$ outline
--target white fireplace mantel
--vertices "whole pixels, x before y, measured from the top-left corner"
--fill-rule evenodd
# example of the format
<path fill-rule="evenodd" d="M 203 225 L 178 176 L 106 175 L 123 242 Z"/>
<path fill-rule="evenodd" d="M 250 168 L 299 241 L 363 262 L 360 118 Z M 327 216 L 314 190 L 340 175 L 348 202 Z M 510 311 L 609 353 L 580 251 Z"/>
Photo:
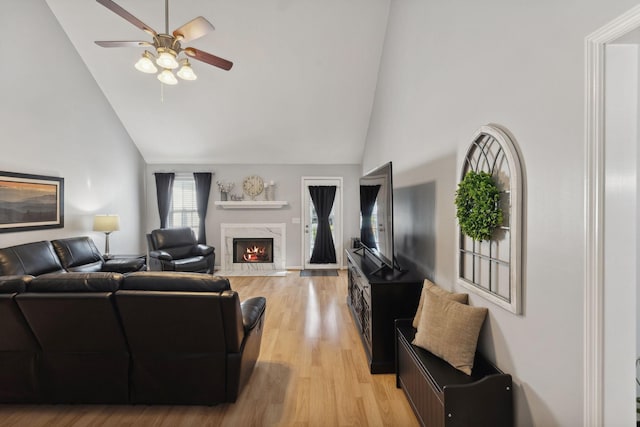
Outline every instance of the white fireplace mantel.
<path fill-rule="evenodd" d="M 215 201 L 214 204 L 224 209 L 276 209 L 281 208 L 288 205 L 288 201 Z"/>

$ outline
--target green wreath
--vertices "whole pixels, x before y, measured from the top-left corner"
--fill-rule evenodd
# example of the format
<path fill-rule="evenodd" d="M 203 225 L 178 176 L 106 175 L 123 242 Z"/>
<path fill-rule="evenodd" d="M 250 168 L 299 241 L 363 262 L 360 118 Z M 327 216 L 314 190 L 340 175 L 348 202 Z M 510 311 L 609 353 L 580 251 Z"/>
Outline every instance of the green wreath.
<path fill-rule="evenodd" d="M 502 212 L 499 206 L 500 193 L 493 180 L 490 174 L 483 172 L 479 172 L 469 171 L 459 184 L 456 193 L 455 203 L 457 208 L 457 217 L 462 232 L 476 241 L 490 240 L 493 230 L 502 224 Z"/>

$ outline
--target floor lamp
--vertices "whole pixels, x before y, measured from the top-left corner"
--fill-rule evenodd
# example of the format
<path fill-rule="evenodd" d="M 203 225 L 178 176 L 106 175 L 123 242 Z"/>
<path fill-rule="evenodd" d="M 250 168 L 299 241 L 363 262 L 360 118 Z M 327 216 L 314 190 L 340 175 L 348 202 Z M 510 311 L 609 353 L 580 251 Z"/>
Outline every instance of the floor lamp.
<path fill-rule="evenodd" d="M 104 232 L 106 236 L 105 243 L 105 247 L 104 258 L 108 259 L 110 258 L 109 249 L 109 237 L 111 232 L 119 230 L 119 215 L 107 215 L 102 214 L 96 215 L 94 217 L 93 231 L 99 231 Z"/>

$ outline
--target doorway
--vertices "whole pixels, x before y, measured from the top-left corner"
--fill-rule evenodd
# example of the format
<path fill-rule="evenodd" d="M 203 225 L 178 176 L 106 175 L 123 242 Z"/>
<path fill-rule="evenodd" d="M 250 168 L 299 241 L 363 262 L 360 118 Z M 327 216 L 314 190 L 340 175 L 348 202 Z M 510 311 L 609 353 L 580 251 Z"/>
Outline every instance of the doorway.
<path fill-rule="evenodd" d="M 342 267 L 343 239 L 342 229 L 343 220 L 342 216 L 343 196 L 342 197 L 343 177 L 302 177 L 302 184 L 302 244 L 302 253 L 303 266 L 304 270 L 323 269 L 338 269 Z M 322 187 L 331 189 L 335 187 L 335 194 L 327 219 L 331 238 L 329 243 L 327 239 L 318 239 L 318 231 L 327 225 L 326 221 L 321 225 L 323 215 L 319 215 L 312 196 L 313 187 Z M 320 248 L 316 245 L 329 245 L 333 243 L 333 250 L 335 251 L 335 262 L 331 262 L 334 258 L 326 258 L 318 255 Z"/>
<path fill-rule="evenodd" d="M 622 42 L 616 41 L 605 46 L 605 127 L 604 256 L 604 387 L 605 399 L 604 416 L 606 425 L 635 425 L 635 410 L 628 405 L 635 400 L 637 391 L 633 380 L 636 376 L 635 370 L 637 322 L 636 317 L 637 310 L 635 298 L 637 286 L 636 268 L 637 252 L 637 209 L 636 202 L 637 192 L 638 100 L 638 44 L 633 42 Z"/>
<path fill-rule="evenodd" d="M 619 425 L 635 425 L 635 364 L 638 327 L 637 278 L 638 171 L 639 55 L 640 38 L 637 31 L 640 26 L 640 7 L 636 7 L 586 38 L 586 112 L 585 217 L 586 223 L 585 246 L 585 260 L 584 415 L 584 426 Z"/>

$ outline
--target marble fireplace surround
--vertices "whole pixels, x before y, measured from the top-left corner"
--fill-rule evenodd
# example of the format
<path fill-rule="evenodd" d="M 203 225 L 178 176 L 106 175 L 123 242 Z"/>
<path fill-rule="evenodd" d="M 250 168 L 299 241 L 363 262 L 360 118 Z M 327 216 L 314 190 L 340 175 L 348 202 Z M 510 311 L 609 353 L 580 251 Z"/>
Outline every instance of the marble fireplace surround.
<path fill-rule="evenodd" d="M 216 275 L 227 276 L 282 276 L 286 275 L 285 261 L 286 261 L 286 251 L 285 247 L 286 239 L 286 223 L 221 223 L 221 270 L 215 272 Z M 233 259 L 233 238 L 273 238 L 273 263 L 235 263 Z"/>

